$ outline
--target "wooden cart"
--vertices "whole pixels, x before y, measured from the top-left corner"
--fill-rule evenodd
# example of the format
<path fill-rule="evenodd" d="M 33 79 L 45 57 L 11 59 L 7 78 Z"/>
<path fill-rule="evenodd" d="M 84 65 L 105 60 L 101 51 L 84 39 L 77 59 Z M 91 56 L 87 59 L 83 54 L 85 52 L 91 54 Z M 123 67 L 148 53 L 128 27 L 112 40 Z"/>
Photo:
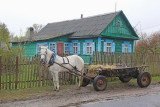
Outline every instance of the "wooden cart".
<path fill-rule="evenodd" d="M 106 78 L 109 77 L 119 77 L 119 80 L 123 82 L 123 83 L 127 83 L 128 82 L 133 78 L 137 78 L 137 82 L 140 87 L 143 88 L 149 86 L 151 82 L 151 76 L 149 72 L 146 72 L 144 71 L 146 67 L 149 67 L 144 65 L 143 66 L 129 67 L 122 67 L 110 69 L 99 69 L 94 71 L 96 72 L 95 75 L 97 72 L 97 75 L 93 76 L 87 75 L 87 73 L 83 75 L 88 78 L 84 78 L 83 81 L 82 86 L 84 87 L 88 85 L 89 83 L 93 82 L 93 86 L 96 91 L 101 91 L 105 90 L 107 86 L 107 82 Z"/>

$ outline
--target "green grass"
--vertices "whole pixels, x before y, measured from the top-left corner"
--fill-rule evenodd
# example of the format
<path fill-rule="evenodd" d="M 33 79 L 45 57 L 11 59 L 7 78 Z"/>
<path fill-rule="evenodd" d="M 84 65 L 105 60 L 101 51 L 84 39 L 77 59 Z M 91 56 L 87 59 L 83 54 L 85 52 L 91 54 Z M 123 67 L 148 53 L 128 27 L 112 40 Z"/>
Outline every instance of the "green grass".
<path fill-rule="evenodd" d="M 31 98 L 31 97 L 39 95 L 45 95 L 49 93 L 52 88 L 53 87 L 37 87 L 35 88 L 22 89 L 12 90 L 1 90 L 0 93 L 0 101 L 6 101 L 21 100 Z"/>

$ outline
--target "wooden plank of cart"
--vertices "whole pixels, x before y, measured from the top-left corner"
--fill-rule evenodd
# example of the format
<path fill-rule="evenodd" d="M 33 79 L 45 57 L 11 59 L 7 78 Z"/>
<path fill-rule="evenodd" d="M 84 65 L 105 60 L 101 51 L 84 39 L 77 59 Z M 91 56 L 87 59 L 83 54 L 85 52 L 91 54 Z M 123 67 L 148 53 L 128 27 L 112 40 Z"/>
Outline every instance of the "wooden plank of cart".
<path fill-rule="evenodd" d="M 143 66 L 127 67 L 112 68 L 114 69 L 111 68 L 103 69 L 104 68 L 99 69 L 95 69 L 95 73 L 94 77 L 92 74 L 92 76 L 86 73 L 85 76 L 88 77 L 83 79 L 83 81 L 82 86 L 84 87 L 88 85 L 89 83 L 93 82 L 93 86 L 96 91 L 101 91 L 105 90 L 107 86 L 107 82 L 106 78 L 109 77 L 119 77 L 119 80 L 123 82 L 123 83 L 127 83 L 128 82 L 133 78 L 137 78 L 137 82 L 138 84 L 141 88 L 148 87 L 150 85 L 151 81 L 151 76 L 149 72 L 144 71 L 146 67 L 149 67 L 145 65 L 141 65 Z M 90 78 L 91 79 L 87 79 L 89 78 Z"/>

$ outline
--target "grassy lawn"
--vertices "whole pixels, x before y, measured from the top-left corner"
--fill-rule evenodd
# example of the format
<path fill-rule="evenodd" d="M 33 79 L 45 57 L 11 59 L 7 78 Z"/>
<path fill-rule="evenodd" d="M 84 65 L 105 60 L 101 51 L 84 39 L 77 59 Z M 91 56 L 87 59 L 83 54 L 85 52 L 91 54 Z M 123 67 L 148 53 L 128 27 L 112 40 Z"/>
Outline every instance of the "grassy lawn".
<path fill-rule="evenodd" d="M 42 87 L 28 88 L 24 89 L 10 90 L 0 90 L 0 102 L 11 101 L 17 100 L 21 100 L 28 99 L 40 96 L 51 95 L 57 92 L 53 91 L 51 90 L 53 90 L 53 86 L 48 86 L 46 87 Z M 124 84 L 120 82 L 120 81 L 116 79 L 117 80 L 108 83 L 108 87 L 114 88 L 119 87 L 124 87 L 124 89 L 127 84 Z M 157 77 L 152 77 L 152 83 L 150 84 L 155 84 L 159 82 L 160 82 L 160 76 L 155 76 Z M 130 85 L 134 84 L 132 85 L 137 85 L 136 79 L 132 79 L 129 83 Z M 67 85 L 60 86 L 63 88 L 66 88 L 70 85 L 65 86 Z"/>

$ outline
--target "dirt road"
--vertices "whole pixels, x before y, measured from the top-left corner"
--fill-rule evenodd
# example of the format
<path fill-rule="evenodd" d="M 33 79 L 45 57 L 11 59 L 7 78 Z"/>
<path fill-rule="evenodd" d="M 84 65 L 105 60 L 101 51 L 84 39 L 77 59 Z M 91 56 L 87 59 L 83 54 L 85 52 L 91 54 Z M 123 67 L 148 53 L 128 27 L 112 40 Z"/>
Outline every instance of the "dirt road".
<path fill-rule="evenodd" d="M 160 92 L 160 86 L 159 84 L 153 85 L 151 85 L 147 88 L 140 88 L 136 85 L 126 84 L 125 86 L 121 87 L 109 87 L 104 91 L 99 91 L 101 92 L 94 91 L 92 85 L 90 85 L 86 87 L 82 87 L 81 90 L 77 90 L 77 86 L 70 86 L 62 89 L 58 92 L 52 93 L 51 95 L 37 96 L 33 99 L 22 101 L 18 101 L 3 103 L 0 104 L 0 107 L 55 107 L 60 106 L 65 107 L 78 105 L 90 102 L 100 101 L 105 100 L 110 100 L 123 98 L 124 96 L 128 97 L 141 96 L 147 95 L 149 93 L 156 93 Z"/>

